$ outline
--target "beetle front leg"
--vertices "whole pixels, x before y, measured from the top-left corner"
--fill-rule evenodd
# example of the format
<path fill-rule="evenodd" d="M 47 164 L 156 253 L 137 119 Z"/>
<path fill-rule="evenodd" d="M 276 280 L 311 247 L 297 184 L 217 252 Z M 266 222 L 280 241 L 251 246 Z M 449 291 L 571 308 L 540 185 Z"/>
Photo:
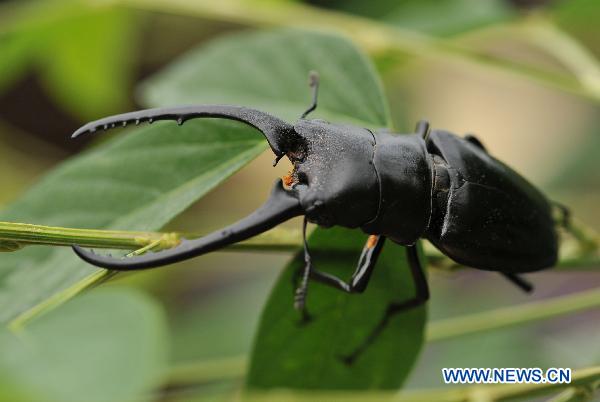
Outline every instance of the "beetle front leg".
<path fill-rule="evenodd" d="M 305 321 L 308 317 L 305 307 L 307 291 L 308 291 L 308 280 L 311 275 L 312 270 L 312 259 L 309 251 L 306 234 L 306 230 L 308 221 L 306 217 L 304 217 L 303 224 L 303 238 L 304 256 L 305 264 L 301 279 L 300 285 L 296 289 L 294 297 L 294 305 L 295 309 L 302 311 Z"/>
<path fill-rule="evenodd" d="M 306 318 L 305 304 L 309 278 L 347 293 L 362 293 L 366 288 L 370 280 L 373 271 L 384 244 L 385 240 L 385 236 L 375 235 L 371 235 L 364 246 L 356 268 L 349 282 L 346 282 L 336 276 L 313 269 L 312 263 L 306 239 L 306 228 L 307 222 L 305 218 L 303 228 L 305 265 L 300 284 L 296 290 L 294 302 L 295 308 L 304 311 Z"/>
<path fill-rule="evenodd" d="M 316 270 L 310 271 L 310 278 L 316 281 L 330 286 L 348 293 L 361 293 L 365 291 L 367 287 L 378 258 L 381 252 L 386 237 L 379 235 L 371 235 L 364 246 L 356 268 L 349 282 L 346 282 L 339 278 L 333 275 Z"/>
<path fill-rule="evenodd" d="M 391 319 L 397 314 L 419 306 L 425 303 L 430 298 L 428 283 L 422 266 L 419 259 L 416 246 L 406 246 L 406 254 L 408 263 L 415 287 L 415 296 L 412 298 L 403 302 L 394 303 L 390 303 L 387 307 L 383 317 L 377 325 L 366 338 L 364 342 L 357 347 L 351 354 L 342 357 L 343 362 L 349 365 L 353 363 L 377 338 L 386 327 Z"/>

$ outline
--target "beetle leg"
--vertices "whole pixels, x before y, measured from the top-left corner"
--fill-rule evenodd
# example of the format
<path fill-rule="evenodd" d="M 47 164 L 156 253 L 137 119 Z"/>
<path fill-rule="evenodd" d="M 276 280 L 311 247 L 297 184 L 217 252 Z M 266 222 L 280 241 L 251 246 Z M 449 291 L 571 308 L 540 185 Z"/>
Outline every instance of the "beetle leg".
<path fill-rule="evenodd" d="M 301 115 L 301 119 L 303 119 L 309 114 L 316 109 L 317 105 L 318 94 L 319 82 L 319 74 L 315 71 L 310 71 L 309 76 L 309 85 L 312 90 L 312 102 L 308 109 Z"/>
<path fill-rule="evenodd" d="M 380 235 L 373 235 L 369 237 L 363 249 L 356 269 L 348 283 L 333 275 L 319 271 L 313 268 L 312 261 L 307 243 L 306 234 L 307 220 L 305 217 L 303 225 L 304 250 L 305 264 L 300 280 L 300 284 L 296 288 L 294 299 L 294 304 L 295 308 L 302 311 L 305 319 L 308 317 L 305 307 L 308 284 L 308 278 L 348 293 L 362 293 L 366 288 L 369 282 L 377 260 L 385 241 L 385 237 Z"/>
<path fill-rule="evenodd" d="M 308 317 L 305 307 L 308 288 L 308 280 L 311 275 L 312 267 L 312 262 L 309 250 L 308 245 L 306 234 L 307 222 L 306 216 L 303 221 L 303 237 L 304 255 L 305 265 L 302 274 L 299 286 L 296 289 L 294 297 L 294 307 L 298 310 L 302 311 L 304 318 Z"/>
<path fill-rule="evenodd" d="M 389 304 L 382 318 L 376 326 L 367 337 L 351 354 L 342 357 L 342 361 L 350 366 L 377 338 L 386 327 L 392 317 L 397 314 L 419 306 L 423 304 L 428 300 L 430 295 L 427 280 L 418 256 L 416 246 L 406 246 L 407 259 L 415 287 L 415 296 L 412 298 L 403 302 Z"/>
<path fill-rule="evenodd" d="M 501 272 L 502 275 L 506 278 L 525 292 L 530 293 L 528 292 L 532 292 L 534 288 L 532 284 L 528 281 L 524 279 L 520 276 L 516 274 L 512 273 Z"/>
<path fill-rule="evenodd" d="M 350 289 L 354 294 L 355 292 L 362 293 L 366 289 L 378 258 L 385 242 L 385 236 L 379 235 L 371 235 L 364 246 L 356 269 L 350 281 Z"/>
<path fill-rule="evenodd" d="M 370 280 L 371 276 L 384 243 L 386 237 L 379 235 L 373 235 L 369 237 L 363 249 L 357 266 L 349 282 L 346 282 L 336 276 L 314 269 L 310 266 L 306 271 L 311 279 L 317 282 L 322 283 L 347 293 L 362 293 L 366 288 Z M 308 266 L 310 263 L 310 256 L 306 257 L 306 245 L 305 248 L 305 258 Z"/>

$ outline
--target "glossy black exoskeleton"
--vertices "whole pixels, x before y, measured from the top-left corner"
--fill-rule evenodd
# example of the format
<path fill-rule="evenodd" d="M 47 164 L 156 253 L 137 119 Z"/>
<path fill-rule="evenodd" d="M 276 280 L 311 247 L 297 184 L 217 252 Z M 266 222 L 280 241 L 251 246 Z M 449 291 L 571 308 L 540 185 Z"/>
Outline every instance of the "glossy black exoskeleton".
<path fill-rule="evenodd" d="M 551 204 L 544 195 L 513 170 L 490 155 L 479 141 L 471 135 L 463 138 L 442 130 L 430 130 L 427 122 L 419 122 L 415 133 L 406 135 L 372 131 L 365 128 L 305 118 L 316 106 L 318 84 L 312 76 L 313 104 L 293 126 L 264 112 L 238 106 L 206 105 L 165 109 L 151 109 L 109 117 L 87 124 L 75 132 L 73 136 L 146 121 L 175 120 L 180 124 L 192 118 L 222 118 L 236 120 L 253 126 L 264 134 L 277 159 L 287 155 L 294 167 L 287 189 L 278 179 L 268 201 L 251 215 L 226 228 L 199 239 L 185 240 L 173 249 L 122 259 L 98 255 L 76 246 L 74 252 L 91 264 L 115 270 L 134 270 L 162 266 L 210 252 L 259 234 L 295 216 L 305 215 L 304 230 L 308 221 L 327 227 L 336 225 L 360 229 L 371 235 L 364 248 L 357 267 L 349 282 L 314 269 L 305 239 L 305 266 L 295 298 L 296 307 L 303 309 L 309 279 L 321 282 L 346 292 L 357 293 L 364 291 L 386 238 L 407 248 L 407 256 L 416 287 L 416 298 L 399 304 L 390 305 L 384 321 L 394 313 L 425 302 L 429 295 L 428 286 L 414 246 L 418 239 L 426 238 L 443 253 L 458 263 L 475 268 L 499 272 L 524 290 L 531 290 L 531 285 L 517 275 L 550 267 L 557 261 L 557 238 Z"/>

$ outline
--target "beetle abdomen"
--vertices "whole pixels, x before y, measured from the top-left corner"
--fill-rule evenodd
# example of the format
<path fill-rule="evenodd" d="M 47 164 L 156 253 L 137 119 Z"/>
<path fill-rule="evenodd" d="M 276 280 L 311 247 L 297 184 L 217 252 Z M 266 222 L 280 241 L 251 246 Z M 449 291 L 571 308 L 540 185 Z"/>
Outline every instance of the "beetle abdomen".
<path fill-rule="evenodd" d="M 552 266 L 557 260 L 557 238 L 549 202 L 537 189 L 509 167 L 492 157 L 479 146 L 447 132 L 433 131 L 428 140 L 428 151 L 439 156 L 437 171 L 447 170 L 446 184 L 438 182 L 435 191 L 434 220 L 430 226 L 427 237 L 444 253 L 457 262 L 474 268 L 515 273 L 534 271 Z"/>

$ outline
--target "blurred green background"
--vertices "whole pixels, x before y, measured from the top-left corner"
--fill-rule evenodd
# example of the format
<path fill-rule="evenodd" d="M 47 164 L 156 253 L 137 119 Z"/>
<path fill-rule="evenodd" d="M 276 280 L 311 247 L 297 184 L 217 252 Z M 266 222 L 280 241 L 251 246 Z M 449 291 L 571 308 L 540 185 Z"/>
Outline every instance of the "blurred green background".
<path fill-rule="evenodd" d="M 305 6 L 326 11 L 322 20 L 309 24 L 336 31 L 338 15 L 363 17 L 375 23 L 398 27 L 407 42 L 433 41 L 435 50 L 416 54 L 386 51 L 366 36 L 356 44 L 372 56 L 382 77 L 397 130 L 408 132 L 419 118 L 427 118 L 433 126 L 459 133 L 475 133 L 492 152 L 542 188 L 553 199 L 570 206 L 576 217 L 595 229 L 600 227 L 600 2 L 593 0 L 555 1 L 459 0 L 349 1 L 307 0 Z M 292 15 L 276 23 L 259 15 L 289 2 L 270 0 L 208 2 L 144 0 L 118 1 L 2 1 L 0 6 L 0 208 L 11 203 L 49 169 L 97 140 L 71 141 L 68 134 L 87 121 L 137 108 L 135 86 L 192 48 L 229 33 L 275 25 L 303 25 Z M 154 296 L 165 309 L 170 331 L 170 359 L 176 363 L 230 358 L 241 365 L 249 352 L 260 311 L 276 278 L 290 254 L 213 253 L 168 269 L 120 276 L 105 286 L 138 288 Z M 514 328 L 427 344 L 406 388 L 428 388 L 441 386 L 440 367 L 582 367 L 600 364 L 600 312 L 595 310 Z M 530 275 L 538 291 L 529 297 L 494 274 L 469 270 L 452 273 L 431 270 L 429 316 L 433 320 L 541 299 L 600 286 L 598 272 L 547 272 Z M 274 178 L 285 174 L 289 166 L 271 167 L 272 155 L 268 151 L 172 222 L 168 230 L 205 232 L 242 216 L 256 208 L 266 196 Z M 233 379 L 164 394 L 161 400 L 232 397 L 241 379 Z"/>

